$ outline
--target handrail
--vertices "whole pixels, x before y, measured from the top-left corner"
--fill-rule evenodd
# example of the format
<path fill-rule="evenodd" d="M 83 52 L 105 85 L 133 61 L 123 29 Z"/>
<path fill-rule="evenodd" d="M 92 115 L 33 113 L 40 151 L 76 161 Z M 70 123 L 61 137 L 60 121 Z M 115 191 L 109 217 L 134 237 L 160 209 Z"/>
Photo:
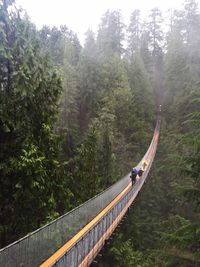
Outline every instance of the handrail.
<path fill-rule="evenodd" d="M 108 213 L 116 204 L 120 202 L 122 198 L 126 196 L 130 191 L 133 191 L 132 197 L 128 206 L 130 205 L 135 198 L 142 187 L 145 180 L 149 171 L 154 158 L 157 146 L 159 134 L 160 123 L 160 119 L 158 117 L 157 124 L 152 141 L 147 152 L 143 158 L 138 165 L 142 165 L 140 164 L 145 160 L 149 161 L 146 169 L 143 175 L 143 178 L 139 180 L 139 182 L 136 187 L 132 188 L 131 183 L 132 182 L 129 182 L 125 189 L 121 191 L 119 195 L 114 198 L 109 204 L 109 205 L 104 208 L 97 216 L 84 227 L 72 238 L 65 244 L 56 252 L 42 264 L 41 263 L 40 267 L 59 266 L 60 266 L 59 263 L 62 258 L 63 257 L 67 258 L 67 253 L 80 242 L 88 233 L 90 231 L 102 220 L 106 213 Z M 88 266 L 89 262 L 91 262 L 91 258 L 90 261 L 84 262 L 87 260 L 83 260 L 82 266 Z M 88 259 L 88 253 L 83 259 Z M 91 254 L 93 254 L 92 258 L 96 257 L 94 252 Z M 127 207 L 124 207 L 125 211 Z M 92 250 L 93 252 L 93 247 Z"/>
<path fill-rule="evenodd" d="M 4 248 L 0 250 L 0 266 L 10 267 L 11 266 L 36 266 L 42 262 L 46 258 L 50 255 L 54 253 L 58 248 L 62 246 L 77 232 L 81 229 L 118 195 L 129 183 L 129 174 L 123 178 L 113 185 L 101 193 L 84 203 L 78 207 L 60 217 L 48 224 L 40 228 L 32 233 L 27 235 L 19 240 Z M 69 229 L 70 221 L 74 219 L 75 223 L 79 215 L 81 218 L 82 223 L 75 225 L 74 229 Z M 154 136 L 147 152 L 143 158 L 138 165 L 139 167 L 145 158 L 148 160 L 148 156 L 152 146 L 156 131 L 155 129 Z M 85 214 L 84 210 L 88 208 L 91 208 L 91 214 Z M 159 120 L 158 118 L 156 129 L 158 128 Z M 80 213 L 83 211 L 83 214 Z"/>

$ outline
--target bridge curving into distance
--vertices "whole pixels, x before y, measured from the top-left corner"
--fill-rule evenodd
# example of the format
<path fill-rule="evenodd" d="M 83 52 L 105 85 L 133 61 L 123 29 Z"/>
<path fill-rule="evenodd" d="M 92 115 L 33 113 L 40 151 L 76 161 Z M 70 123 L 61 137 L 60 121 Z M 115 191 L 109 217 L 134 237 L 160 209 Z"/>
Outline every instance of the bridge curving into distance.
<path fill-rule="evenodd" d="M 130 173 L 103 192 L 76 208 L 19 240 L 0 250 L 0 266 L 5 267 L 33 267 L 37 266 L 44 267 L 50 266 L 61 267 L 82 267 L 89 266 L 111 235 L 127 211 L 141 189 L 146 179 L 152 164 L 156 152 L 159 136 L 161 118 L 158 116 L 154 133 L 151 143 L 146 153 L 137 166 L 140 168 L 144 160 L 148 162 L 143 175 L 137 181 L 133 187 L 131 184 Z"/>

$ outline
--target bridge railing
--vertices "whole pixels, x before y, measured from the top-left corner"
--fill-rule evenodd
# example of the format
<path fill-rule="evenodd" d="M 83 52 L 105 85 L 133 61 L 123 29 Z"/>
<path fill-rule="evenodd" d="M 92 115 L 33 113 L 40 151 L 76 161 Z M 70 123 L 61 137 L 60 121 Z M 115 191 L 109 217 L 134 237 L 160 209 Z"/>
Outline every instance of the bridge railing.
<path fill-rule="evenodd" d="M 79 230 L 101 211 L 105 206 L 109 204 L 112 199 L 126 186 L 129 180 L 128 175 L 127 175 L 102 193 L 89 200 L 78 207 L 62 216 L 50 223 L 30 234 L 6 247 L 0 251 L 0 266 L 9 267 L 25 266 L 34 267 L 38 265 L 42 262 L 53 253 L 66 242 Z"/>
<path fill-rule="evenodd" d="M 155 133 L 154 136 L 153 142 L 152 142 L 145 159 L 149 160 L 147 168 L 144 173 L 141 179 L 139 179 L 134 187 L 130 187 L 130 188 L 103 216 L 76 241 L 67 251 L 48 266 L 55 267 L 66 267 L 88 266 L 93 260 L 106 241 L 112 233 L 136 197 L 143 185 L 146 179 L 152 164 L 155 154 L 157 145 L 158 137 L 157 133 Z"/>
<path fill-rule="evenodd" d="M 75 244 L 60 258 L 50 266 L 62 267 L 66 266 L 71 267 L 76 267 L 80 265 L 84 260 L 87 257 L 88 266 L 92 262 L 95 252 L 90 255 L 90 251 L 97 245 L 96 252 L 102 247 L 106 239 L 109 235 L 105 234 L 109 231 L 110 233 L 115 229 L 114 225 L 110 231 L 109 230 L 119 215 L 123 210 L 133 195 L 133 191 L 136 191 L 136 188 L 133 187 L 128 193 L 124 195 L 122 199 L 121 199 L 103 216 L 104 217 L 100 220 L 79 239 L 76 244 Z M 105 235 L 105 238 L 102 237 Z"/>
<path fill-rule="evenodd" d="M 127 186 L 130 181 L 129 177 L 130 173 L 110 187 L 103 192 L 71 211 L 53 221 L 21 239 L 4 248 L 0 250 L 0 266 L 9 267 L 28 266 L 30 267 L 37 266 L 41 263 L 51 255 L 59 248 L 65 244 L 70 238 L 93 218 L 106 206 Z M 149 152 L 153 144 L 153 140 L 147 152 L 144 157 L 138 165 L 140 165 L 143 159 L 147 157 Z M 95 232 L 91 231 L 90 235 L 94 235 L 95 239 Z M 70 252 L 72 256 L 72 254 L 77 252 Z M 102 227 L 106 227 L 103 224 Z M 88 240 L 90 238 L 87 236 Z M 106 221 L 109 219 L 105 219 Z M 86 247 L 90 245 L 86 245 Z"/>

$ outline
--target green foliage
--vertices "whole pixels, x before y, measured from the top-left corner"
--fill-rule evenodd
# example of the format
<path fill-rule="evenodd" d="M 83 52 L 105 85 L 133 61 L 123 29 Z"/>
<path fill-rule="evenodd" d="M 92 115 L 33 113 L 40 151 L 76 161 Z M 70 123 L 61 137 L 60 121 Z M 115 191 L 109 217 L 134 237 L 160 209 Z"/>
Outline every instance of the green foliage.
<path fill-rule="evenodd" d="M 143 114 L 139 112 L 151 110 L 150 106 L 143 100 L 139 90 L 142 89 L 151 101 L 150 88 L 144 66 L 151 76 L 151 86 L 157 90 L 161 78 L 165 73 L 165 101 L 164 105 L 160 141 L 155 162 L 146 185 L 130 213 L 127 220 L 121 227 L 121 234 L 117 234 L 113 241 L 112 246 L 106 254 L 102 266 L 144 266 L 165 266 L 169 267 L 180 266 L 188 267 L 199 266 L 200 252 L 199 203 L 200 189 L 199 185 L 200 161 L 199 154 L 200 150 L 199 119 L 200 110 L 199 99 L 199 68 L 200 64 L 198 47 L 200 43 L 198 38 L 199 12 L 195 1 L 186 1 L 185 10 L 172 13 L 170 31 L 167 37 L 168 44 L 165 59 L 165 70 L 162 66 L 162 51 L 160 29 L 153 18 L 149 34 L 147 29 L 141 33 L 141 41 L 140 52 L 134 52 L 131 59 L 128 55 L 130 87 L 134 94 L 134 101 L 142 105 L 146 104 L 147 108 L 140 111 L 134 111 L 134 115 L 139 118 L 143 116 L 148 117 L 148 113 Z M 140 124 L 143 128 L 150 122 L 150 116 L 144 125 L 133 117 L 139 134 L 141 134 Z M 153 37 L 153 25 L 158 32 L 156 43 L 152 43 Z M 153 59 L 150 53 L 155 45 L 157 57 Z M 135 140 L 140 140 L 138 135 Z"/>
<path fill-rule="evenodd" d="M 86 34 L 86 39 L 84 48 L 80 56 L 78 67 L 78 104 L 79 112 L 78 116 L 79 120 L 79 128 L 81 135 L 87 130 L 90 120 L 96 116 L 98 99 L 102 89 L 100 85 L 101 83 L 100 67 L 99 62 L 97 58 L 97 47 L 94 35 L 94 33 L 89 30 Z"/>
<path fill-rule="evenodd" d="M 123 50 L 123 47 L 122 42 L 124 39 L 124 24 L 123 24 L 120 11 L 115 11 L 111 12 L 108 10 L 104 15 L 102 18 L 102 21 L 99 28 L 97 40 L 100 52 L 104 53 L 104 54 L 108 55 L 112 53 L 117 54 L 118 56 L 122 54 Z"/>
<path fill-rule="evenodd" d="M 91 31 L 87 31 L 85 44 L 82 48 L 76 35 L 65 26 L 51 28 L 46 25 L 38 32 L 33 24 L 27 19 L 23 17 L 21 11 L 9 8 L 13 1 L 0 1 L 0 79 L 1 83 L 0 98 L 0 155 L 1 187 L 0 191 L 1 225 L 1 246 L 6 244 L 33 230 L 98 193 L 109 186 L 124 174 L 128 172 L 134 161 L 139 158 L 150 140 L 152 132 L 152 95 L 147 72 L 139 54 L 125 53 L 127 58 L 123 58 L 124 50 L 123 44 L 125 35 L 122 17 L 119 11 L 107 12 L 103 16 L 97 36 Z M 130 31 L 130 44 L 140 46 L 140 34 L 136 33 L 140 27 L 139 23 L 134 29 L 134 14 Z M 136 51 L 136 46 L 129 49 Z"/>
<path fill-rule="evenodd" d="M 129 241 L 128 239 L 127 241 L 123 242 L 118 246 L 120 247 L 115 247 L 110 250 L 110 257 L 112 258 L 112 262 L 116 262 L 115 265 L 120 267 L 127 266 L 148 267 L 152 267 L 156 265 L 149 259 L 144 259 L 144 256 L 142 252 L 138 251 L 136 251 L 132 248 L 130 239 Z"/>
<path fill-rule="evenodd" d="M 80 195 L 80 201 L 85 200 L 90 198 L 96 194 L 98 193 L 99 187 L 99 181 L 100 179 L 98 175 L 98 163 L 97 159 L 98 139 L 98 135 L 96 123 L 94 122 L 90 127 L 88 131 L 88 133 L 83 143 L 79 149 L 78 153 L 78 157 L 76 161 L 78 164 L 77 171 L 75 176 L 75 180 L 78 192 Z M 87 190 L 82 189 L 87 187 Z"/>
<path fill-rule="evenodd" d="M 90 125 L 87 133 L 80 148 L 78 148 L 78 154 L 75 160 L 76 166 L 74 176 L 74 189 L 79 200 L 82 201 L 92 197 L 98 193 L 112 184 L 114 176 L 113 163 L 114 165 L 113 144 L 113 137 L 112 128 L 113 118 L 112 114 L 107 113 L 103 109 L 98 118 L 93 120 Z"/>
<path fill-rule="evenodd" d="M 129 56 L 132 56 L 139 51 L 141 44 L 140 37 L 141 39 L 141 29 L 140 14 L 140 10 L 137 10 L 137 9 L 133 11 L 130 18 L 130 24 L 128 28 L 128 46 L 127 51 L 128 49 Z"/>
<path fill-rule="evenodd" d="M 8 11 L 8 3 L 4 2 L 0 7 L 0 32 L 2 39 L 0 53 L 1 62 L 0 69 L 1 88 L 0 93 L 0 161 L 1 178 L 0 179 L 1 187 L 0 191 L 1 207 L 1 245 L 5 245 L 6 243 L 15 239 L 38 227 L 45 222 L 45 217 L 55 214 L 56 200 L 55 202 L 54 180 L 59 167 L 56 161 L 58 152 L 59 140 L 57 136 L 53 133 L 53 127 L 56 120 L 58 107 L 58 101 L 61 91 L 61 86 L 59 78 L 53 70 L 46 55 L 42 53 L 40 41 L 34 26 L 17 11 Z"/>

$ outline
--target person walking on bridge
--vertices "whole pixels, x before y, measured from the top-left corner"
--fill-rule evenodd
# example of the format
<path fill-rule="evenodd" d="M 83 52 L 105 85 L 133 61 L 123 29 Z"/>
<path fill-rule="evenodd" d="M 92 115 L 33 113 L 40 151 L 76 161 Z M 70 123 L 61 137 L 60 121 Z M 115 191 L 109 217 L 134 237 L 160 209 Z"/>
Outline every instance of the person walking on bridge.
<path fill-rule="evenodd" d="M 134 185 L 136 181 L 137 175 L 140 177 L 141 177 L 147 165 L 148 165 L 146 159 L 142 164 L 141 168 L 137 167 L 134 167 L 131 172 L 131 176 L 130 177 L 132 181 L 132 186 Z"/>
<path fill-rule="evenodd" d="M 140 168 L 138 167 L 134 167 L 131 172 L 131 173 L 130 177 L 132 182 L 132 186 L 135 184 L 136 180 L 136 178 L 140 170 Z"/>

